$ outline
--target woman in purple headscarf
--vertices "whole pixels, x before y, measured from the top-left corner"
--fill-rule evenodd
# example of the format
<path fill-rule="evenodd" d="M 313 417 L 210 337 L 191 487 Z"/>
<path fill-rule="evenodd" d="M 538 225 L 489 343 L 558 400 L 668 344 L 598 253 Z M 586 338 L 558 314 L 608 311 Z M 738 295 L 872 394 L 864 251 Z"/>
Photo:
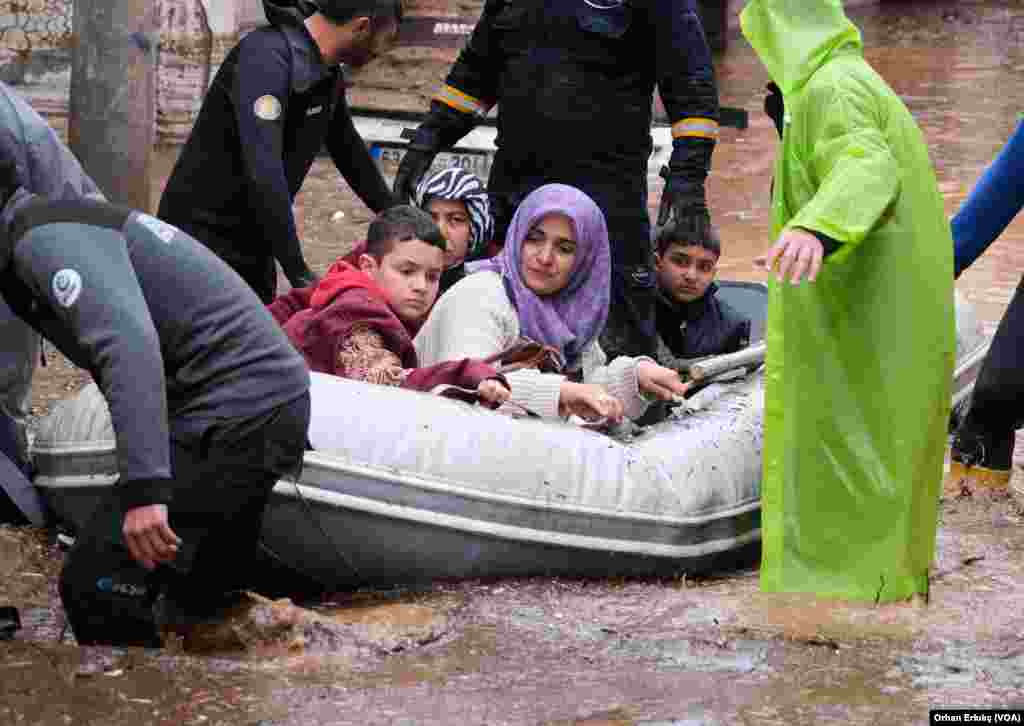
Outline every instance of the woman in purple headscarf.
<path fill-rule="evenodd" d="M 561 373 L 522 370 L 508 374 L 513 402 L 542 416 L 552 418 L 576 414 L 586 419 L 640 417 L 648 406 L 648 395 L 666 400 L 687 390 L 676 372 L 645 358 L 618 357 L 608 365 L 597 340 L 606 322 L 609 308 L 610 262 L 608 235 L 604 216 L 593 200 L 578 189 L 558 183 L 539 187 L 522 202 L 512 220 L 502 252 L 494 258 L 467 264 L 468 275 L 439 300 L 414 341 L 422 365 L 464 357 L 486 358 L 507 349 L 523 337 L 554 348 L 559 353 Z"/>

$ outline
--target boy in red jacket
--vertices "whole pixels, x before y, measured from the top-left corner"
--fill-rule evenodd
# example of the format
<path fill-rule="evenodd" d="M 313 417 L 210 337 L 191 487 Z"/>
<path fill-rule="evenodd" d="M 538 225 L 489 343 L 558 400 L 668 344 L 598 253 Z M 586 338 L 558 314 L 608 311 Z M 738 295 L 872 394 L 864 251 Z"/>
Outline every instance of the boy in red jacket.
<path fill-rule="evenodd" d="M 363 381 L 429 391 L 442 384 L 474 390 L 484 403 L 496 407 L 509 398 L 508 385 L 493 367 L 481 361 L 466 359 L 420 368 L 412 340 L 436 298 L 444 264 L 445 240 L 428 213 L 405 204 L 384 211 L 370 224 L 365 249 L 353 264 L 343 259 L 334 263 L 317 286 L 292 290 L 269 305 L 269 310 L 313 370 Z"/>

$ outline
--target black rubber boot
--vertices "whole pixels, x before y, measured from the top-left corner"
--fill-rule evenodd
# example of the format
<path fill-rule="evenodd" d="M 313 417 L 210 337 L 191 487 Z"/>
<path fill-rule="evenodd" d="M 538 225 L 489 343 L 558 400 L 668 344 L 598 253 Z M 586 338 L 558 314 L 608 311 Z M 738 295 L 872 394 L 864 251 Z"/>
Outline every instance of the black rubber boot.
<path fill-rule="evenodd" d="M 985 492 L 1001 493 L 1006 491 L 1012 474 L 1012 459 L 1015 442 L 1015 431 L 1011 430 L 996 434 L 972 430 L 967 426 L 962 425 L 954 436 L 951 448 L 950 471 L 945 480 L 943 489 L 946 496 L 969 496 Z"/>
<path fill-rule="evenodd" d="M 1001 320 L 977 378 L 967 410 L 961 413 L 951 452 L 951 471 L 944 487 L 946 494 L 960 494 L 986 490 L 1006 491 L 1011 473 L 1016 430 L 1024 424 L 1022 409 L 1024 402 L 1024 279 L 1022 279 Z"/>

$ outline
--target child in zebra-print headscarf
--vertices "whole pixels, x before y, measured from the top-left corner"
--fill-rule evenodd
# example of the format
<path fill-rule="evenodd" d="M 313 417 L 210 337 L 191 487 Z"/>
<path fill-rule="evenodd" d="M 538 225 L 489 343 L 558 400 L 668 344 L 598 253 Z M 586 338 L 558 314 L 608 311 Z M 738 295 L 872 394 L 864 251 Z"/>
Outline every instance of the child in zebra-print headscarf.
<path fill-rule="evenodd" d="M 463 265 L 465 261 L 484 257 L 493 237 L 494 223 L 486 190 L 477 175 L 455 167 L 441 170 L 425 178 L 417 187 L 414 200 L 416 205 L 429 213 L 440 228 L 447 242 L 445 261 L 446 270 L 441 280 L 440 294 L 464 276 Z"/>

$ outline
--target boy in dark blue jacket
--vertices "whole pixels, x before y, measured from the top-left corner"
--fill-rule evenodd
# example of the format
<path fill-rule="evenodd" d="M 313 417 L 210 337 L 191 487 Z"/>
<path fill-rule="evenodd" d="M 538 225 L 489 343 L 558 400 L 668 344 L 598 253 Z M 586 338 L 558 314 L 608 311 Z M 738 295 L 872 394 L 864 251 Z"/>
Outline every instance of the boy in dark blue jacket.
<path fill-rule="evenodd" d="M 658 361 L 667 367 L 684 368 L 688 361 L 737 351 L 749 345 L 751 322 L 715 295 L 717 288 L 714 279 L 721 251 L 720 241 L 713 228 L 708 227 L 704 233 L 684 232 L 675 224 L 669 224 L 660 230 L 657 236 L 655 261 L 658 283 L 656 322 L 658 333 Z"/>

